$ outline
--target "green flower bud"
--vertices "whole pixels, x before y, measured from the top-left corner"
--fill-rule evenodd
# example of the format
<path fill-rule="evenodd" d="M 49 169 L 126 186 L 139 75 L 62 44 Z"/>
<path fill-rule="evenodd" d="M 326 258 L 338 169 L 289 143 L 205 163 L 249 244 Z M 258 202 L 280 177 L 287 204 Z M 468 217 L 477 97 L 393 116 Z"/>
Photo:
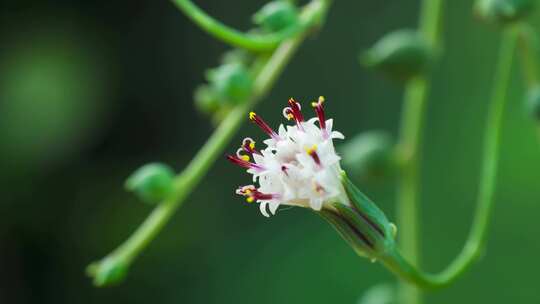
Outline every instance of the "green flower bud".
<path fill-rule="evenodd" d="M 488 22 L 501 23 L 505 23 L 517 20 L 525 16 L 535 7 L 535 0 L 477 0 L 474 8 L 477 15 Z"/>
<path fill-rule="evenodd" d="M 342 164 L 353 177 L 365 180 L 387 177 L 394 168 L 393 153 L 394 142 L 390 134 L 384 131 L 369 131 L 355 136 L 345 144 L 338 148 L 342 157 Z"/>
<path fill-rule="evenodd" d="M 126 181 L 125 186 L 127 190 L 135 192 L 136 194 L 142 201 L 153 204 L 161 202 L 168 197 L 173 190 L 174 184 L 174 171 L 166 165 L 158 163 L 151 163 L 143 166 L 134 172 Z"/>
<path fill-rule="evenodd" d="M 334 208 L 323 208 L 320 213 L 340 234 L 359 255 L 367 257 L 373 260 L 385 257 L 395 249 L 395 226 L 389 222 L 384 213 L 348 179 L 344 172 L 342 175 L 342 183 L 347 195 L 347 202 L 336 202 L 330 206 Z"/>
<path fill-rule="evenodd" d="M 247 65 L 253 60 L 253 55 L 249 52 L 243 49 L 231 49 L 223 54 L 221 57 L 221 63 L 223 64 L 238 63 L 242 64 Z"/>
<path fill-rule="evenodd" d="M 540 85 L 536 85 L 528 90 L 526 100 L 526 105 L 527 109 L 531 116 L 532 117 L 538 121 L 540 121 Z"/>
<path fill-rule="evenodd" d="M 398 302 L 396 298 L 396 287 L 392 284 L 387 283 L 385 284 L 381 284 L 373 286 L 366 290 L 366 291 L 357 304 L 395 304 Z"/>
<path fill-rule="evenodd" d="M 200 85 L 195 89 L 194 94 L 194 100 L 196 108 L 200 111 L 206 114 L 213 114 L 218 110 L 220 106 L 219 101 L 214 90 L 210 86 L 206 85 Z"/>
<path fill-rule="evenodd" d="M 432 50 L 427 43 L 419 33 L 413 30 L 402 29 L 385 35 L 368 50 L 359 56 L 361 63 L 366 67 L 378 69 L 390 77 L 399 80 L 406 80 L 418 75 L 425 71 L 432 55 Z"/>
<path fill-rule="evenodd" d="M 107 257 L 102 260 L 98 262 L 95 262 L 89 265 L 86 270 L 88 276 L 92 277 L 94 285 L 100 287 L 113 285 L 121 282 L 125 277 L 129 268 L 129 264 L 124 261 L 121 261 L 115 258 Z"/>
<path fill-rule="evenodd" d="M 253 80 L 247 68 L 242 64 L 237 62 L 222 65 L 207 72 L 207 78 L 218 99 L 228 104 L 235 104 L 243 102 L 251 95 L 253 84 Z"/>
<path fill-rule="evenodd" d="M 285 29 L 298 23 L 298 8 L 294 4 L 289 1 L 283 0 L 275 0 L 266 4 L 257 12 L 253 15 L 253 22 L 269 32 L 276 32 Z"/>

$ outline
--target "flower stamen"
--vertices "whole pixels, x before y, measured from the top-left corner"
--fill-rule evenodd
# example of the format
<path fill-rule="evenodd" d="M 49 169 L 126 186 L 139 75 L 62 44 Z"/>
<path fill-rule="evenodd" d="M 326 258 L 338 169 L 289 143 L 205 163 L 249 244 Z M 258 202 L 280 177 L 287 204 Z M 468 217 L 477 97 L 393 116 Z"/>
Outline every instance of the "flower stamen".
<path fill-rule="evenodd" d="M 253 169 L 257 171 L 263 171 L 265 168 L 257 164 L 253 163 L 249 161 L 249 156 L 247 155 L 235 156 L 231 155 L 227 155 L 227 159 L 234 164 L 247 169 Z"/>
<path fill-rule="evenodd" d="M 248 137 L 242 141 L 242 145 L 241 149 L 251 154 L 257 154 L 261 155 L 261 152 L 255 149 L 255 141 L 252 139 Z"/>
<path fill-rule="evenodd" d="M 317 102 L 312 102 L 311 104 L 315 111 L 318 117 L 319 124 L 322 132 L 323 132 L 327 138 L 328 133 L 326 129 L 326 123 L 325 114 L 323 106 L 325 99 L 323 96 L 320 96 Z"/>
<path fill-rule="evenodd" d="M 321 96 L 311 104 L 317 113 L 317 117 L 306 120 L 302 114 L 300 103 L 290 97 L 282 113 L 285 118 L 292 122 L 287 125 L 280 125 L 279 129 L 274 131 L 263 119 L 254 112 L 249 112 L 249 119 L 256 124 L 270 137 L 262 141 L 265 146 L 256 148 L 254 139 L 248 137 L 243 140 L 235 155 L 226 156 L 231 162 L 246 169 L 253 179 L 254 185 L 240 187 L 236 193 L 243 196 L 248 203 L 258 202 L 262 215 L 267 216 L 275 213 L 281 205 L 300 206 L 319 211 L 340 199 L 344 194 L 341 184 L 341 168 L 339 162 L 340 158 L 335 151 L 333 139 L 342 139 L 343 135 L 336 131 L 332 131 L 332 120 L 326 121 L 323 105 L 325 98 Z"/>
<path fill-rule="evenodd" d="M 316 192 L 321 193 L 321 194 L 325 192 L 324 186 L 323 188 L 320 184 L 319 184 L 315 182 L 314 184 L 314 188 Z"/>
<path fill-rule="evenodd" d="M 312 157 L 312 158 L 317 165 L 320 166 L 321 166 L 321 163 L 319 155 L 318 156 L 316 149 L 317 151 L 317 145 L 314 144 L 312 147 L 306 149 L 307 154 Z"/>
<path fill-rule="evenodd" d="M 251 185 L 247 185 L 239 188 L 236 190 L 236 194 L 246 197 L 246 201 L 249 203 L 253 203 L 255 201 L 267 201 L 279 198 L 279 194 L 269 194 L 260 192 L 255 186 Z"/>
<path fill-rule="evenodd" d="M 292 115 L 295 120 L 296 120 L 297 124 L 304 121 L 304 118 L 301 112 L 301 107 L 299 103 L 293 98 L 290 98 L 288 101 L 289 107 L 285 109 L 289 109 L 290 111 L 290 115 Z"/>
<path fill-rule="evenodd" d="M 264 132 L 275 140 L 279 140 L 281 139 L 277 133 L 270 127 L 268 125 L 263 119 L 254 112 L 250 112 L 249 115 L 249 119 L 258 125 Z"/>

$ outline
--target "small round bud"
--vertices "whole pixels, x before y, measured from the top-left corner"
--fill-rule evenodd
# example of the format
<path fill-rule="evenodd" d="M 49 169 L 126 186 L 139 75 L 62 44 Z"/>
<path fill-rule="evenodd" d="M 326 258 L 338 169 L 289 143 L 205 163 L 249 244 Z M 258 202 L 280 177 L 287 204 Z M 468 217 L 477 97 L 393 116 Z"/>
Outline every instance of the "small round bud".
<path fill-rule="evenodd" d="M 151 163 L 143 166 L 135 171 L 126 181 L 125 186 L 127 190 L 135 192 L 138 197 L 143 201 L 148 203 L 155 204 L 160 202 L 167 198 L 173 190 L 174 178 L 174 171 L 169 166 L 158 163 Z"/>
<path fill-rule="evenodd" d="M 342 164 L 352 176 L 361 179 L 375 179 L 388 176 L 393 168 L 393 151 L 394 143 L 391 136 L 387 133 L 383 131 L 371 131 L 357 135 L 348 142 L 340 147 L 342 158 Z"/>
<path fill-rule="evenodd" d="M 528 90 L 526 98 L 526 105 L 528 112 L 535 120 L 540 121 L 540 85 L 536 85 Z"/>
<path fill-rule="evenodd" d="M 477 0 L 474 9 L 477 15 L 484 20 L 495 23 L 505 23 L 515 21 L 525 16 L 534 8 L 535 0 Z"/>
<path fill-rule="evenodd" d="M 253 79 L 247 68 L 242 64 L 238 62 L 222 65 L 207 72 L 207 78 L 218 99 L 229 104 L 235 104 L 243 102 L 251 95 L 253 84 Z"/>
<path fill-rule="evenodd" d="M 360 55 L 360 61 L 366 67 L 378 69 L 392 78 L 402 80 L 407 80 L 424 72 L 431 58 L 432 51 L 428 44 L 419 33 L 413 30 L 402 29 L 385 35 L 368 50 Z"/>
<path fill-rule="evenodd" d="M 387 284 L 381 284 L 373 286 L 366 290 L 364 294 L 361 298 L 358 304 L 392 304 L 397 303 L 396 298 L 396 290 L 393 284 Z"/>
<path fill-rule="evenodd" d="M 194 101 L 196 106 L 198 110 L 206 114 L 212 114 L 218 111 L 220 104 L 215 92 L 210 86 L 206 85 L 200 85 L 195 89 L 194 94 Z"/>
<path fill-rule="evenodd" d="M 126 263 L 117 259 L 109 257 L 107 257 L 102 260 L 91 264 L 87 267 L 86 271 L 87 275 L 93 278 L 94 285 L 100 287 L 113 285 L 121 282 L 125 277 L 127 273 L 129 265 Z"/>
<path fill-rule="evenodd" d="M 265 30 L 269 32 L 276 32 L 285 29 L 298 23 L 298 8 L 294 4 L 289 1 L 283 0 L 275 0 L 266 4 L 258 11 L 254 15 L 252 19 L 254 23 L 260 26 Z"/>

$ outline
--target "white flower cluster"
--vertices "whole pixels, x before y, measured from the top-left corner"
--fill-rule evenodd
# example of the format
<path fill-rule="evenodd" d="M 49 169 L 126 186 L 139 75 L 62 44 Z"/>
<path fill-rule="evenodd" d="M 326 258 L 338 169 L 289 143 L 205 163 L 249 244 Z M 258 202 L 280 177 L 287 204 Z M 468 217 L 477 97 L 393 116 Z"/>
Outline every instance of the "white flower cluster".
<path fill-rule="evenodd" d="M 300 104 L 293 99 L 288 100 L 289 106 L 282 111 L 287 120 L 295 120 L 296 124 L 291 126 L 280 125 L 276 134 L 254 111 L 250 113 L 250 120 L 256 123 L 271 137 L 263 142 L 267 147 L 260 151 L 255 148 L 255 142 L 250 138 L 244 139 L 241 147 L 234 156 L 228 156 L 229 161 L 248 169 L 247 172 L 253 175 L 253 181 L 259 184 L 258 188 L 254 185 L 241 186 L 235 193 L 246 197 L 248 202 L 259 201 L 261 213 L 267 217 L 274 214 L 280 205 L 288 205 L 306 207 L 319 211 L 325 203 L 333 202 L 345 194 L 340 180 L 341 167 L 339 163 L 340 157 L 336 154 L 332 140 L 345 138 L 340 132 L 332 131 L 333 119 L 326 120 L 323 108 L 324 98 L 319 96 L 318 101 L 311 103 L 318 116 L 305 121 L 300 109 Z"/>

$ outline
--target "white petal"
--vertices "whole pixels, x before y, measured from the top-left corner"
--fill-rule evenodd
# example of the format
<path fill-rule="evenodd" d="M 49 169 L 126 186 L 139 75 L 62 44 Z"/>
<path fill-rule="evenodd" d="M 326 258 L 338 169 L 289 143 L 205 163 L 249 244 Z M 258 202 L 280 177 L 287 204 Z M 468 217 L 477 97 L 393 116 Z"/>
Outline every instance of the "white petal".
<path fill-rule="evenodd" d="M 269 217 L 270 217 L 270 216 L 267 211 L 267 208 L 266 207 L 268 203 L 266 202 L 262 202 L 259 204 L 260 212 L 264 215 L 262 216 Z"/>
<path fill-rule="evenodd" d="M 326 128 L 329 132 L 332 131 L 333 125 L 333 119 L 329 119 L 327 120 L 326 121 Z"/>
<path fill-rule="evenodd" d="M 339 139 L 344 139 L 345 137 L 341 132 L 337 131 L 332 131 L 331 134 L 331 138 L 334 139 L 334 138 Z"/>
<path fill-rule="evenodd" d="M 310 204 L 311 208 L 317 211 L 320 211 L 322 209 L 323 201 L 322 199 L 318 198 L 313 198 L 310 200 Z"/>
<path fill-rule="evenodd" d="M 272 201 L 270 202 L 269 203 L 269 208 L 272 215 L 275 215 L 276 211 L 278 208 L 280 204 L 278 201 Z"/>

